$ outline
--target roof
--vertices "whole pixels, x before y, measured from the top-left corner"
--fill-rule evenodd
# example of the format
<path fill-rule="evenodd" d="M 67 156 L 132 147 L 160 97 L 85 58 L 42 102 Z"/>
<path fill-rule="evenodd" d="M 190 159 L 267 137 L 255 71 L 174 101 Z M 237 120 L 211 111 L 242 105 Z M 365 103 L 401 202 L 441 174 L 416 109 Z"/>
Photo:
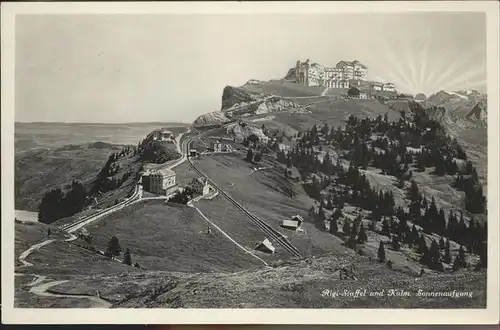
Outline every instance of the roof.
<path fill-rule="evenodd" d="M 299 222 L 298 221 L 288 220 L 283 220 L 282 225 L 282 226 L 293 227 L 297 228 L 299 226 Z"/>
<path fill-rule="evenodd" d="M 204 185 L 208 183 L 208 180 L 204 177 L 200 177 L 198 178 L 193 178 L 193 182 L 197 182 L 202 184 Z"/>
<path fill-rule="evenodd" d="M 258 247 L 262 247 L 262 246 L 266 248 L 274 253 L 275 249 L 271 242 L 266 238 L 264 238 L 266 239 L 257 246 Z"/>
<path fill-rule="evenodd" d="M 151 175 L 160 174 L 164 176 L 174 176 L 176 175 L 175 171 L 168 169 L 152 169 L 154 170 L 150 170 L 149 173 Z"/>
<path fill-rule="evenodd" d="M 366 69 L 367 67 L 359 62 L 360 61 L 355 60 L 353 61 L 341 61 L 337 63 L 337 66 L 342 66 L 346 65 L 350 66 L 359 65 L 361 67 Z"/>

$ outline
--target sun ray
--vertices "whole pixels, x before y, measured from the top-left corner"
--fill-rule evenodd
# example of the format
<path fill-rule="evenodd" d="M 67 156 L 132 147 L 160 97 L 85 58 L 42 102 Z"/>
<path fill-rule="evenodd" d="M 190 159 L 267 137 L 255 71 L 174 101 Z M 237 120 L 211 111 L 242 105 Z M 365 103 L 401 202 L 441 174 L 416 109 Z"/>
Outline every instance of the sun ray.
<path fill-rule="evenodd" d="M 421 88 L 425 88 L 424 82 L 424 78 L 426 75 L 427 66 L 427 62 L 429 54 L 429 45 L 425 42 L 423 46 L 421 53 L 420 51 L 421 65 L 419 75 L 419 84 Z"/>
<path fill-rule="evenodd" d="M 410 92 L 414 89 L 408 85 L 406 77 L 402 77 L 399 72 L 392 70 L 387 69 L 384 73 L 383 75 L 390 79 L 391 82 L 395 83 L 397 88 L 404 87 Z M 378 63 L 384 63 L 386 68 L 392 68 L 393 66 L 393 62 L 392 62 L 385 57 L 380 57 L 382 56 L 376 55 L 384 52 L 373 52 L 373 56 Z"/>
<path fill-rule="evenodd" d="M 458 71 L 466 64 L 470 61 L 470 58 L 466 58 L 458 61 L 453 62 L 448 66 L 444 72 L 442 72 L 438 79 L 434 82 L 434 85 L 439 88 L 446 80 L 450 78 L 450 75 L 454 74 Z"/>
<path fill-rule="evenodd" d="M 461 74 L 450 81 L 443 85 L 442 89 L 446 89 L 451 87 L 456 86 L 456 85 L 475 78 L 478 76 L 483 76 L 485 72 L 485 67 L 480 67 L 478 68 L 472 69 Z"/>
<path fill-rule="evenodd" d="M 406 85 L 410 86 L 412 90 L 410 91 L 415 94 L 415 87 L 412 83 L 410 78 L 406 75 L 406 72 L 401 65 L 403 59 L 398 59 L 397 57 L 392 50 L 392 47 L 386 42 L 382 41 L 382 42 L 385 46 L 385 52 L 389 57 L 389 59 L 388 59 L 392 66 L 396 71 L 403 79 Z"/>
<path fill-rule="evenodd" d="M 412 48 L 412 44 L 407 44 L 404 48 L 404 54 L 406 54 L 407 63 L 409 68 L 411 82 L 415 89 L 415 92 L 419 91 L 421 88 L 417 82 L 417 78 L 415 54 L 414 50 Z"/>
<path fill-rule="evenodd" d="M 431 48 L 431 42 L 432 38 L 431 34 L 431 30 L 429 26 L 427 26 L 425 30 L 425 37 L 420 55 L 421 61 L 420 74 L 419 81 L 421 88 L 425 89 L 426 88 L 426 84 L 425 79 L 427 75 L 428 62 L 429 58 L 429 52 Z"/>
<path fill-rule="evenodd" d="M 431 82 L 435 80 L 435 76 L 440 73 L 439 67 L 440 69 L 443 65 L 442 60 L 448 56 L 450 55 L 445 50 L 441 50 L 438 54 L 435 60 L 432 61 L 430 67 L 429 65 L 429 70 L 430 74 L 424 79 L 423 86 L 427 86 L 432 83 Z"/>
<path fill-rule="evenodd" d="M 397 85 L 404 86 L 411 90 L 412 88 L 407 84 L 408 80 L 407 77 L 396 70 L 390 70 L 389 68 L 394 68 L 393 63 L 395 61 L 392 61 L 386 57 L 379 56 L 378 54 L 383 54 L 386 52 L 382 51 L 374 51 L 372 55 L 376 60 L 376 62 L 380 63 L 384 63 L 384 66 L 388 68 L 385 73 L 383 74 L 388 77 L 390 76 L 392 80 L 393 83 L 397 83 Z M 375 45 L 374 45 L 370 48 L 374 49 L 379 46 Z"/>

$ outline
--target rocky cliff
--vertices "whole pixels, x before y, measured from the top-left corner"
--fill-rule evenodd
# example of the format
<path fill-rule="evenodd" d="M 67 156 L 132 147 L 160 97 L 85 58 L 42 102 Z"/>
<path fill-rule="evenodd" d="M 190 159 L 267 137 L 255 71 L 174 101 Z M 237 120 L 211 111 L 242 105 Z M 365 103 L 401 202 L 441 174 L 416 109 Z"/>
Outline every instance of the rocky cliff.
<path fill-rule="evenodd" d="M 245 139 L 252 135 L 258 136 L 260 142 L 266 143 L 269 139 L 264 133 L 261 128 L 250 125 L 246 123 L 238 123 L 227 128 L 227 133 L 234 136 L 236 142 L 241 142 Z"/>
<path fill-rule="evenodd" d="M 204 114 L 198 117 L 193 123 L 193 127 L 198 127 L 196 128 L 203 127 L 217 125 L 221 125 L 228 121 L 230 121 L 229 120 L 225 114 L 221 111 L 216 111 L 210 113 Z"/>
<path fill-rule="evenodd" d="M 238 88 L 230 86 L 226 86 L 223 91 L 222 97 L 222 101 L 221 110 L 226 110 L 231 108 L 237 105 L 249 103 L 258 100 L 258 95 L 251 93 L 246 91 L 241 88 Z"/>
<path fill-rule="evenodd" d="M 465 117 L 467 119 L 474 122 L 479 123 L 477 124 L 487 125 L 487 112 L 485 103 L 479 101 Z"/>
<path fill-rule="evenodd" d="M 266 113 L 281 111 L 292 108 L 297 108 L 300 106 L 294 101 L 289 99 L 285 99 L 280 97 L 274 97 L 272 98 L 266 99 L 266 100 L 259 104 L 258 105 L 255 111 L 255 114 L 259 114 Z"/>

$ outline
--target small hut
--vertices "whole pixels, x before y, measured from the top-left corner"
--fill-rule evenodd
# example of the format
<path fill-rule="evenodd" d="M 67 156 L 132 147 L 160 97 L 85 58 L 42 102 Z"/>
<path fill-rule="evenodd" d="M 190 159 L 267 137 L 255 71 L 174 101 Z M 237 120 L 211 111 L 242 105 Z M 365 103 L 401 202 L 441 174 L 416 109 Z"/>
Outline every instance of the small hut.
<path fill-rule="evenodd" d="M 270 241 L 266 238 L 265 238 L 263 242 L 257 244 L 256 248 L 255 246 L 255 250 L 256 250 L 267 253 L 275 253 L 275 248 Z"/>

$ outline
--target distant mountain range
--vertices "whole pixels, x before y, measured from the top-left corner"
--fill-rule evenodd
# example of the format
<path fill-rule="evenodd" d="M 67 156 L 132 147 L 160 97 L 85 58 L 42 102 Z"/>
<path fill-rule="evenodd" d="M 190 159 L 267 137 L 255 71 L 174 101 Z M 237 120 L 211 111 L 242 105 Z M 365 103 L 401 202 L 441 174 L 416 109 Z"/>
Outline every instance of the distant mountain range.
<path fill-rule="evenodd" d="M 453 91 L 447 91 L 443 90 L 429 96 L 426 102 L 428 106 L 441 108 L 439 111 L 433 111 L 432 113 L 439 116 L 441 121 L 445 123 L 456 123 L 462 126 L 472 126 L 487 127 L 487 94 L 483 94 L 475 90 Z"/>

